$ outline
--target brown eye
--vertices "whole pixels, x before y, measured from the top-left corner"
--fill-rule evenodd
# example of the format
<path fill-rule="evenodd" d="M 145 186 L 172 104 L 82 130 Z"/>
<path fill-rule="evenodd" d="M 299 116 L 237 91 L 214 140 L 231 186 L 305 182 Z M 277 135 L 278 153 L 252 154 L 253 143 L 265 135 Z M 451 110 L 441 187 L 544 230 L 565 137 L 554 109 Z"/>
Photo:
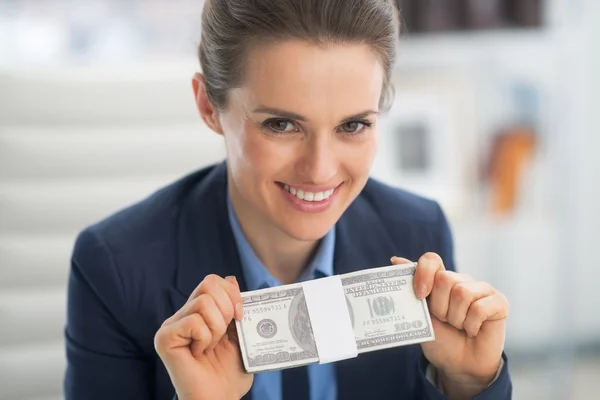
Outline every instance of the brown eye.
<path fill-rule="evenodd" d="M 352 134 L 354 133 L 358 133 L 362 132 L 365 128 L 371 126 L 371 124 L 366 122 L 358 121 L 351 121 L 345 123 L 341 125 L 341 129 L 343 132 Z"/>
<path fill-rule="evenodd" d="M 351 133 L 353 133 L 357 131 L 360 123 L 355 121 L 353 122 L 349 122 L 342 125 L 342 129 L 346 132 Z"/>
<path fill-rule="evenodd" d="M 288 132 L 293 131 L 295 127 L 294 126 L 289 120 L 281 119 L 271 119 L 266 121 L 264 125 L 273 131 L 280 133 Z"/>

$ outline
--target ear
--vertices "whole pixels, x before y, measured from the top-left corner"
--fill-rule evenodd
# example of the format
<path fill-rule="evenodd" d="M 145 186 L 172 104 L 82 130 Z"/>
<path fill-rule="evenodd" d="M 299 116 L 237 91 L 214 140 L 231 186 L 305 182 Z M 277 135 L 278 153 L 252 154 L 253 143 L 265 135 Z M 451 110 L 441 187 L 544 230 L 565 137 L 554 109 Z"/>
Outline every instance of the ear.
<path fill-rule="evenodd" d="M 204 77 L 199 73 L 195 73 L 192 82 L 196 104 L 202 118 L 206 125 L 218 134 L 223 135 L 223 131 L 220 123 L 218 110 L 213 106 L 208 97 Z"/>

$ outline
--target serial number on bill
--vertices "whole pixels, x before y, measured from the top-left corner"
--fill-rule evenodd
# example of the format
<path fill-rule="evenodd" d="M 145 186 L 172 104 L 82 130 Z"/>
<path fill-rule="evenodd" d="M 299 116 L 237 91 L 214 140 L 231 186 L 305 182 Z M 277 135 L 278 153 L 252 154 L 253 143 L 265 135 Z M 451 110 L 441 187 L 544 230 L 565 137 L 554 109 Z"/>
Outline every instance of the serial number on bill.
<path fill-rule="evenodd" d="M 385 317 L 367 320 L 363 322 L 363 326 L 386 324 L 392 322 L 402 321 L 406 319 L 403 314 L 398 316 L 395 316 Z"/>
<path fill-rule="evenodd" d="M 285 304 L 273 304 L 275 305 L 264 306 L 249 308 L 244 309 L 244 315 L 248 316 L 249 315 L 254 315 L 263 313 L 268 312 L 282 310 L 287 309 L 287 305 Z"/>

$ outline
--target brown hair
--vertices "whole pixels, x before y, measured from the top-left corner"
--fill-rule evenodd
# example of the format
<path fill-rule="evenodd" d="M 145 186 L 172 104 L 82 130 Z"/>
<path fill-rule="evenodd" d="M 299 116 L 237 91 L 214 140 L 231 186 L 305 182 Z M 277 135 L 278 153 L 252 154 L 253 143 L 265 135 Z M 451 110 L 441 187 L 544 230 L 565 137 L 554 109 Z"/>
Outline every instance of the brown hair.
<path fill-rule="evenodd" d="M 369 45 L 379 57 L 385 72 L 384 84 L 380 106 L 384 109 L 388 108 L 393 96 L 393 90 L 390 79 L 396 55 L 396 45 L 399 34 L 399 22 L 398 13 L 393 0 L 206 0 L 202 17 L 202 31 L 198 54 L 208 96 L 212 104 L 219 109 L 226 108 L 229 89 L 242 85 L 245 60 L 253 44 L 276 40 L 307 40 L 319 45 L 331 43 L 363 43 Z"/>

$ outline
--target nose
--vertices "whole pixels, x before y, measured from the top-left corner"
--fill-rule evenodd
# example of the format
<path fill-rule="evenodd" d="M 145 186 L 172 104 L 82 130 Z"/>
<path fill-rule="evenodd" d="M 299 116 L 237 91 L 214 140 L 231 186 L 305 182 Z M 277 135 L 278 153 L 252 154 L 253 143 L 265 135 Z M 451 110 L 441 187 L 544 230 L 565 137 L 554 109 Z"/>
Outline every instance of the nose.
<path fill-rule="evenodd" d="M 307 136 L 302 147 L 302 155 L 299 159 L 298 165 L 298 169 L 300 173 L 308 183 L 318 185 L 330 184 L 337 173 L 339 162 L 338 158 L 335 152 L 335 141 L 327 134 L 316 134 Z"/>

